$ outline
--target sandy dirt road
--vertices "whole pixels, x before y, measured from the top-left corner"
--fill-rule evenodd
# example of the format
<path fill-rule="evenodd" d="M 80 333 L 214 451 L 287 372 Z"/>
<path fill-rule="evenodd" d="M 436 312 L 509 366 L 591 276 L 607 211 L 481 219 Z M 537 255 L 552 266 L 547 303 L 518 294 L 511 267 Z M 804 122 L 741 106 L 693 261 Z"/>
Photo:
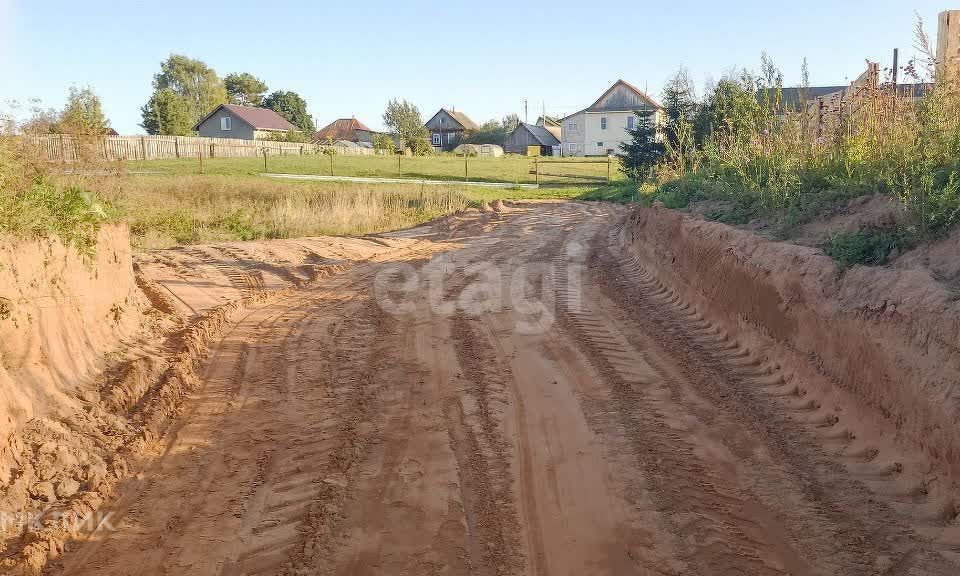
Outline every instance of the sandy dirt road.
<path fill-rule="evenodd" d="M 616 245 L 616 231 L 625 214 L 614 206 L 573 203 L 512 208 L 445 231 L 436 225 L 397 234 L 413 246 L 251 309 L 211 351 L 202 385 L 150 467 L 126 483 L 111 508 L 113 530 L 101 529 L 72 544 L 50 573 L 78 575 L 186 574 L 498 575 L 576 576 L 637 574 L 768 575 L 960 574 L 954 530 L 926 508 L 922 496 L 901 487 L 889 463 L 847 448 L 853 439 L 834 429 L 776 371 L 683 304 Z"/>

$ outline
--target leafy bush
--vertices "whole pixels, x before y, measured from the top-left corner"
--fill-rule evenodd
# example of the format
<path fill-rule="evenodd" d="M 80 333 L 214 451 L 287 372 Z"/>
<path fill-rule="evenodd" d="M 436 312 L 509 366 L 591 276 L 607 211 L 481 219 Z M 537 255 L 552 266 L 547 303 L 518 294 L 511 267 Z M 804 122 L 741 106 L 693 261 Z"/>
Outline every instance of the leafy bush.
<path fill-rule="evenodd" d="M 110 209 L 89 192 L 77 187 L 61 187 L 42 179 L 23 192 L 0 195 L 0 235 L 8 234 L 20 236 L 38 236 L 50 234 L 57 236 L 66 244 L 72 245 L 89 256 L 94 250 L 98 231 L 102 223 L 109 219 Z"/>
<path fill-rule="evenodd" d="M 840 267 L 845 269 L 857 264 L 872 266 L 878 266 L 887 263 L 892 250 L 906 247 L 906 239 L 903 234 L 895 231 L 873 230 L 863 230 L 855 233 L 835 233 L 823 247 L 824 252 L 836 260 Z"/>

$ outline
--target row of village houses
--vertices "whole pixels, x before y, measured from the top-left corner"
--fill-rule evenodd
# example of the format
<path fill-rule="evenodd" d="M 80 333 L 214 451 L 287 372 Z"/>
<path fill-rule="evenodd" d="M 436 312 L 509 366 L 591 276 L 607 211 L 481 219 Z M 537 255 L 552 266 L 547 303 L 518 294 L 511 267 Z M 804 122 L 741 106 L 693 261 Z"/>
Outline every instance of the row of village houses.
<path fill-rule="evenodd" d="M 630 140 L 630 131 L 641 116 L 651 117 L 657 126 L 664 121 L 664 109 L 658 102 L 624 80 L 617 80 L 590 106 L 560 119 L 542 116 L 533 124 L 519 123 L 501 146 L 483 145 L 478 147 L 480 155 L 498 155 L 506 153 L 564 156 L 603 156 L 620 152 L 620 145 Z M 855 118 L 859 109 L 880 86 L 880 71 L 878 63 L 868 63 L 867 70 L 849 85 L 784 89 L 782 94 L 784 109 L 800 110 L 805 108 L 811 115 L 814 129 L 821 134 L 828 125 L 844 118 Z M 251 139 L 266 138 L 272 133 L 294 130 L 294 126 L 270 109 L 223 104 L 216 108 L 194 127 L 200 136 Z M 435 150 L 451 150 L 463 142 L 467 133 L 479 128 L 463 111 L 441 109 L 425 123 Z M 936 56 L 940 73 L 960 75 L 960 10 L 946 10 L 939 15 Z M 314 135 L 313 142 L 372 148 L 375 132 L 354 117 L 333 121 Z M 892 83 L 899 96 L 914 99 L 922 97 L 932 86 L 928 84 L 897 84 L 895 74 Z"/>
<path fill-rule="evenodd" d="M 590 106 L 561 119 L 542 115 L 533 125 L 521 121 L 501 145 L 479 145 L 476 151 L 481 155 L 499 155 L 503 153 L 530 154 L 549 156 L 603 156 L 619 152 L 621 143 L 628 141 L 639 114 L 652 115 L 659 123 L 663 114 L 662 105 L 624 80 L 619 80 Z M 254 140 L 267 138 L 274 133 L 295 130 L 294 126 L 270 109 L 227 104 L 222 104 L 200 120 L 194 128 L 200 136 Z M 435 150 L 451 150 L 463 142 L 467 133 L 479 129 L 478 125 L 460 110 L 442 108 L 425 123 Z M 375 132 L 354 117 L 335 120 L 313 135 L 313 142 L 372 148 Z"/>

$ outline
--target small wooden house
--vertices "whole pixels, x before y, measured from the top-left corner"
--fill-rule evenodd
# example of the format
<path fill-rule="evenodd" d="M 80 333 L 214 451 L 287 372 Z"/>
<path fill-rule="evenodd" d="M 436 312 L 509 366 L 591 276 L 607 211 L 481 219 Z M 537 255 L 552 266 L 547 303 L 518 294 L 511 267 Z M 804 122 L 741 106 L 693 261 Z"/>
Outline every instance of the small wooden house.
<path fill-rule="evenodd" d="M 445 149 L 450 150 L 462 142 L 464 133 L 468 131 L 475 131 L 479 127 L 463 113 L 455 110 L 440 109 L 431 119 L 426 122 L 425 126 L 431 135 L 431 143 L 435 150 L 439 151 Z"/>
<path fill-rule="evenodd" d="M 559 151 L 560 141 L 553 133 L 543 126 L 520 123 L 507 138 L 504 143 L 505 152 L 511 153 L 529 155 L 531 147 L 538 149 L 541 156 L 550 156 Z"/>

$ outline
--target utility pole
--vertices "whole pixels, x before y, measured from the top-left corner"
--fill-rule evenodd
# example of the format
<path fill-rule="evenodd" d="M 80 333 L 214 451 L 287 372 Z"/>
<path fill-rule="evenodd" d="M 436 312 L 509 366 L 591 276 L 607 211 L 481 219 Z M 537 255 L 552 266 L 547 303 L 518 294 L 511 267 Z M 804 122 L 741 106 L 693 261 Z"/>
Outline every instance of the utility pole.
<path fill-rule="evenodd" d="M 898 62 L 899 52 L 898 48 L 894 48 L 893 54 L 892 75 L 893 93 L 892 104 L 894 117 L 896 114 L 897 109 L 898 91 Z"/>
<path fill-rule="evenodd" d="M 892 77 L 892 82 L 895 91 L 897 86 L 898 80 L 898 48 L 894 48 L 893 54 Z"/>
<path fill-rule="evenodd" d="M 524 102 L 524 111 L 525 113 L 524 118 L 524 122 L 525 124 L 529 123 L 528 120 L 528 101 L 525 97 Z"/>

